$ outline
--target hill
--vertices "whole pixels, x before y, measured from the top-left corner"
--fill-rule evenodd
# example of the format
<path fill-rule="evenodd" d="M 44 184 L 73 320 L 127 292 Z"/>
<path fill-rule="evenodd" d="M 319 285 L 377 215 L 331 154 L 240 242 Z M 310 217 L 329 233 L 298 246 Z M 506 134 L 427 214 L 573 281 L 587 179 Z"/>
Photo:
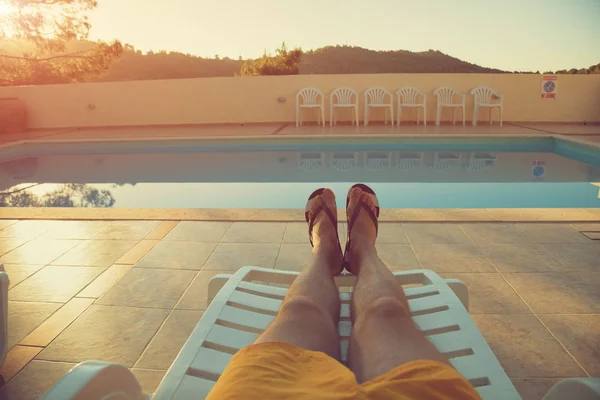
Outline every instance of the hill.
<path fill-rule="evenodd" d="M 300 66 L 300 74 L 351 74 L 374 73 L 511 73 L 506 71 L 479 66 L 456 58 L 435 50 L 420 52 L 412 52 L 404 50 L 390 51 L 376 51 L 354 46 L 327 46 L 315 50 L 305 51 Z M 94 81 L 114 81 L 220 77 L 226 77 L 238 74 L 244 62 L 241 58 L 236 60 L 228 58 L 205 58 L 183 53 L 163 51 L 143 53 L 130 45 L 125 45 L 122 57 L 112 64 L 104 75 L 90 79 Z M 10 55 L 20 55 L 33 52 L 32 46 L 21 42 L 9 41 L 0 41 L 0 51 Z M 67 54 L 91 48 L 95 43 L 87 41 L 79 41 L 68 44 Z M 584 74 L 600 73 L 600 64 L 586 69 L 576 69 L 557 71 L 557 73 Z"/>

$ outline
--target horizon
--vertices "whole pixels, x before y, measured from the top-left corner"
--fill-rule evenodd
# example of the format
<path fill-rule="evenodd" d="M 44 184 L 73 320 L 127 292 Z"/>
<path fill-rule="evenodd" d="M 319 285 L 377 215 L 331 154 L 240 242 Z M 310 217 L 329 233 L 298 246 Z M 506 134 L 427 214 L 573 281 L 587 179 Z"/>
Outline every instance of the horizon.
<path fill-rule="evenodd" d="M 357 0 L 329 0 L 325 5 L 317 0 L 283 4 L 274 0 L 256 0 L 252 3 L 230 0 L 214 3 L 203 0 L 172 0 L 169 4 L 140 0 L 99 0 L 97 8 L 88 14 L 92 26 L 89 39 L 108 41 L 116 39 L 144 52 L 162 50 L 185 53 L 207 58 L 259 58 L 264 52 L 273 53 L 284 40 L 289 48 L 299 47 L 306 51 L 328 46 L 345 45 L 380 51 L 408 50 L 415 53 L 432 49 L 479 66 L 509 71 L 551 71 L 587 68 L 600 62 L 600 23 L 600 0 L 576 0 L 569 2 L 558 0 L 532 0 L 523 5 L 517 0 L 506 0 L 502 2 L 483 2 L 475 0 L 457 0 L 451 3 L 440 0 L 423 1 L 417 5 L 407 0 L 375 0 L 376 7 Z M 352 15 L 342 15 L 346 10 L 352 10 Z"/>

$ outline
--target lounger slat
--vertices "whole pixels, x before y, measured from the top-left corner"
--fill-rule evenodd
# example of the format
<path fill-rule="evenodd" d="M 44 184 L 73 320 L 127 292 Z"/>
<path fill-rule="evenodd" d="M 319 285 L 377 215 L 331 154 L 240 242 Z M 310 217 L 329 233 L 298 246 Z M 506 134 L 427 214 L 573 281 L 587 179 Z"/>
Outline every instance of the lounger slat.
<path fill-rule="evenodd" d="M 340 318 L 344 318 L 348 319 L 351 317 L 350 304 L 348 303 L 341 303 L 340 308 Z"/>
<path fill-rule="evenodd" d="M 405 294 L 408 299 L 412 299 L 418 297 L 423 297 L 431 295 L 438 294 L 439 292 L 435 285 L 428 285 L 427 286 L 411 287 L 403 289 Z"/>
<path fill-rule="evenodd" d="M 408 300 L 410 310 L 413 314 L 430 310 L 445 306 L 447 310 L 447 304 L 445 296 L 438 294 L 425 297 L 421 297 L 413 299 Z"/>
<path fill-rule="evenodd" d="M 348 320 L 340 320 L 338 324 L 339 336 L 342 337 L 348 337 L 351 335 L 352 327 L 352 322 Z"/>
<path fill-rule="evenodd" d="M 193 376 L 187 375 L 182 379 L 173 396 L 173 400 L 196 399 L 202 399 L 208 396 L 208 394 L 213 387 L 216 382 Z"/>
<path fill-rule="evenodd" d="M 196 371 L 189 371 L 187 375 L 201 376 L 205 373 L 218 375 L 219 376 L 223 371 L 233 356 L 233 355 L 212 349 L 201 347 L 194 358 L 189 368 Z"/>
<path fill-rule="evenodd" d="M 259 334 L 218 325 L 214 325 L 207 337 L 206 341 L 217 345 L 224 346 L 234 349 L 240 349 L 253 343 L 258 338 Z"/>
<path fill-rule="evenodd" d="M 243 281 L 238 284 L 238 288 L 251 291 L 263 293 L 274 297 L 284 298 L 287 293 L 287 289 L 280 287 L 270 286 L 262 284 L 247 282 Z"/>
<path fill-rule="evenodd" d="M 434 314 L 430 314 L 415 316 L 414 315 L 413 320 L 417 326 L 421 331 L 426 331 L 437 330 L 458 325 L 455 313 L 450 310 L 445 311 L 441 311 Z"/>
<path fill-rule="evenodd" d="M 225 306 L 219 315 L 218 320 L 232 323 L 256 329 L 262 331 L 274 320 L 274 316 L 240 309 L 229 306 Z"/>
<path fill-rule="evenodd" d="M 283 300 L 274 299 L 235 290 L 229 298 L 228 303 L 233 303 L 245 306 L 246 307 L 267 311 L 271 313 L 276 314 L 281 306 Z"/>

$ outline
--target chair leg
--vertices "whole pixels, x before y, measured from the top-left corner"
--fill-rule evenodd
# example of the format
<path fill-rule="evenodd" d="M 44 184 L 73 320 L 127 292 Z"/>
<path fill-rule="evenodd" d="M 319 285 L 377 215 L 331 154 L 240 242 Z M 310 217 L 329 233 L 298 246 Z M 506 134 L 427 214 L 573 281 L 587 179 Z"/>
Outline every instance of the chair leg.
<path fill-rule="evenodd" d="M 423 118 L 424 126 L 428 125 L 427 124 L 426 110 L 426 106 L 423 106 Z"/>
<path fill-rule="evenodd" d="M 503 120 L 503 108 L 501 107 L 499 107 L 500 119 L 500 126 L 502 126 Z"/>
<path fill-rule="evenodd" d="M 492 125 L 492 115 L 494 107 L 490 107 L 489 122 L 490 125 Z"/>
<path fill-rule="evenodd" d="M 464 127 L 465 125 L 465 109 L 464 105 L 460 108 L 462 109 L 463 125 Z"/>
<path fill-rule="evenodd" d="M 476 105 L 474 109 L 473 122 L 472 120 L 472 125 L 476 127 L 477 126 L 478 112 L 478 108 Z"/>
<path fill-rule="evenodd" d="M 456 107 L 452 107 L 453 119 L 453 125 L 455 125 L 456 119 L 455 115 Z"/>
<path fill-rule="evenodd" d="M 390 104 L 390 122 L 393 127 L 394 125 L 394 119 L 393 106 L 394 105 Z"/>
<path fill-rule="evenodd" d="M 438 126 L 440 126 L 440 121 L 441 107 L 439 106 L 437 107 L 436 124 Z"/>
<path fill-rule="evenodd" d="M 365 106 L 364 117 L 364 126 L 366 126 L 368 125 L 369 113 L 369 108 L 366 104 Z"/>
<path fill-rule="evenodd" d="M 321 109 L 321 117 L 322 125 L 325 126 L 325 120 L 324 115 L 325 117 L 324 110 L 324 106 L 322 106 Z"/>
<path fill-rule="evenodd" d="M 296 127 L 300 126 L 299 125 L 299 116 L 300 110 L 298 106 L 296 108 Z"/>
<path fill-rule="evenodd" d="M 402 105 L 398 104 L 397 111 L 397 126 L 400 126 L 401 120 L 401 115 L 402 111 L 401 106 Z"/>
<path fill-rule="evenodd" d="M 354 114 L 356 125 L 357 126 L 359 126 L 359 111 L 358 106 L 357 104 L 354 108 Z"/>
<path fill-rule="evenodd" d="M 330 106 L 330 119 L 329 117 L 330 126 L 333 126 L 334 110 L 333 106 L 331 104 Z"/>

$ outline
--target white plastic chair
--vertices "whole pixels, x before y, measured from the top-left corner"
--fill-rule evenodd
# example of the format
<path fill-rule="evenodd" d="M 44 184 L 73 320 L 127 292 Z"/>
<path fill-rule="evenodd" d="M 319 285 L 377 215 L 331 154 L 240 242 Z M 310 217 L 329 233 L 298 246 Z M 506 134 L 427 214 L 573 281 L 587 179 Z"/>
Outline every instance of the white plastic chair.
<path fill-rule="evenodd" d="M 336 125 L 337 122 L 335 116 L 335 112 L 337 108 L 350 108 L 352 111 L 352 124 L 356 123 L 357 127 L 359 124 L 358 115 L 358 105 L 359 99 L 358 92 L 349 87 L 341 87 L 334 90 L 330 93 L 330 126 Z"/>
<path fill-rule="evenodd" d="M 503 97 L 505 96 L 499 94 L 491 88 L 487 87 L 476 87 L 470 92 L 474 97 L 474 107 L 473 126 L 477 125 L 478 116 L 479 108 L 490 108 L 490 126 L 492 123 L 492 113 L 494 108 L 498 108 L 499 112 L 500 126 L 502 126 L 503 114 Z M 498 98 L 500 102 L 496 103 L 493 103 L 492 100 L 493 97 Z"/>
<path fill-rule="evenodd" d="M 312 172 L 318 170 L 324 166 L 324 153 L 320 152 L 298 152 L 298 169 L 308 172 Z"/>
<path fill-rule="evenodd" d="M 440 125 L 441 116 L 442 108 L 447 107 L 452 108 L 453 118 L 453 124 L 455 124 L 455 108 L 461 108 L 462 110 L 463 127 L 465 124 L 465 107 L 466 95 L 458 93 L 453 89 L 449 87 L 438 87 L 433 93 L 437 98 L 437 110 L 436 125 Z M 460 97 L 460 103 L 454 103 L 454 97 L 456 96 Z"/>
<path fill-rule="evenodd" d="M 42 400 L 150 400 L 163 400 L 204 399 L 208 394 L 235 353 L 240 349 L 251 344 L 275 318 L 290 285 L 298 275 L 298 272 L 244 266 L 233 275 L 216 275 L 208 284 L 208 308 L 159 385 L 155 394 L 149 395 L 144 393 L 134 375 L 125 367 L 118 364 L 95 361 L 87 361 L 79 364 L 72 369 L 46 393 Z M 435 347 L 449 358 L 450 363 L 473 385 L 484 400 L 515 400 L 521 398 L 468 313 L 468 289 L 463 283 L 456 279 L 444 280 L 431 270 L 413 270 L 393 273 L 401 285 L 416 285 L 404 288 L 413 321 Z M 357 279 L 353 276 L 343 275 L 335 278 L 341 302 L 339 330 L 342 363 L 347 359 L 348 339 L 352 331 L 350 316 L 351 291 Z M 565 400 L 573 398 L 587 400 L 598 399 L 598 379 L 582 379 L 571 379 L 556 390 L 552 388 L 550 400 Z M 587 390 L 575 391 L 583 397 L 573 397 L 567 389 L 585 385 Z"/>
<path fill-rule="evenodd" d="M 426 126 L 427 119 L 426 116 L 426 94 L 414 87 L 405 87 L 400 89 L 396 92 L 397 98 L 397 124 L 399 127 L 401 119 L 402 108 L 406 107 L 413 108 L 417 108 L 417 126 L 419 123 L 419 117 L 418 108 L 422 108 L 423 112 L 423 116 L 424 126 Z M 422 102 L 417 101 L 419 96 L 422 96 Z"/>
<path fill-rule="evenodd" d="M 0 367 L 4 363 L 8 349 L 8 291 L 10 282 L 9 277 L 5 271 L 4 266 L 0 263 Z"/>
<path fill-rule="evenodd" d="M 320 113 L 317 117 L 317 124 L 319 124 L 319 115 L 323 125 L 325 125 L 324 112 L 324 95 L 319 89 L 315 88 L 303 88 L 296 93 L 296 126 L 302 125 L 302 108 L 316 109 L 320 109 Z"/>
<path fill-rule="evenodd" d="M 358 153 L 354 152 L 333 152 L 331 162 L 332 168 L 340 172 L 348 171 L 357 167 L 358 163 Z"/>
<path fill-rule="evenodd" d="M 385 114 L 384 121 L 387 125 L 387 114 L 389 109 L 391 125 L 394 125 L 393 106 L 393 96 L 391 92 L 384 88 L 380 87 L 372 87 L 365 90 L 364 95 L 364 125 L 367 126 L 369 122 L 369 108 L 385 108 Z M 385 102 L 387 97 L 389 97 L 389 103 Z"/>

